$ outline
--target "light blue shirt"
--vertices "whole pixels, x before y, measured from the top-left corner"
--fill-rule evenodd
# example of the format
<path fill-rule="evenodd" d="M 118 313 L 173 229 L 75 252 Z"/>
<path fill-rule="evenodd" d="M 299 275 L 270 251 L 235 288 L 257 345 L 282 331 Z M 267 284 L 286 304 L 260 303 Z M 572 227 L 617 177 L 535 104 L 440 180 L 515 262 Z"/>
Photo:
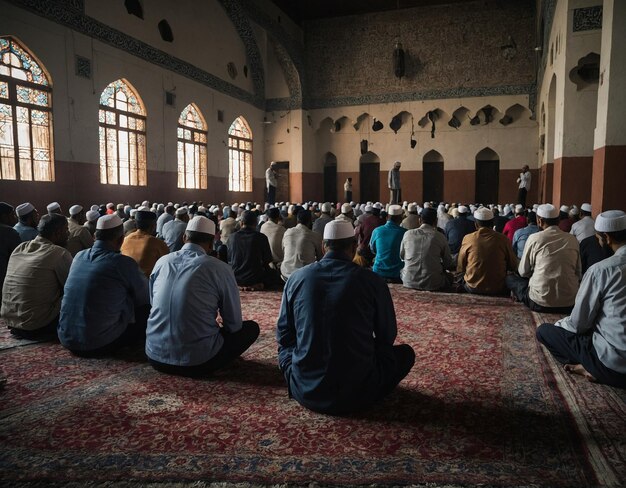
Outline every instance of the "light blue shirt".
<path fill-rule="evenodd" d="M 223 341 L 217 321 L 218 311 L 223 323 L 224 330 L 235 333 L 243 327 L 239 292 L 233 271 L 229 265 L 213 257 L 207 255 L 201 246 L 187 242 L 178 252 L 164 256 L 158 260 L 150 277 L 149 286 L 152 307 L 147 327 L 145 352 L 150 359 L 166 364 L 182 366 L 192 366 L 202 364 L 216 355 L 223 345 Z"/>
<path fill-rule="evenodd" d="M 18 222 L 13 228 L 17 231 L 19 235 L 22 242 L 29 241 L 35 239 L 38 235 L 38 231 L 37 229 L 24 224 L 22 222 Z"/>
<path fill-rule="evenodd" d="M 558 321 L 555 325 L 575 333 L 583 334 L 593 330 L 593 344 L 599 359 L 608 368 L 619 373 L 626 374 L 626 246 L 622 246 L 614 255 L 595 264 L 588 269 L 584 276 L 577 294 L 574 308 L 571 315 Z"/>
<path fill-rule="evenodd" d="M 376 255 L 372 271 L 381 276 L 387 278 L 400 278 L 400 273 L 403 268 L 404 264 L 400 257 L 400 246 L 404 235 L 407 229 L 401 227 L 389 219 L 385 225 L 375 228 L 370 239 L 370 247 L 373 253 Z"/>
<path fill-rule="evenodd" d="M 530 224 L 523 228 L 517 230 L 514 235 L 512 243 L 513 251 L 517 254 L 518 260 L 522 258 L 523 253 L 526 242 L 529 236 L 541 230 L 536 224 Z"/>
<path fill-rule="evenodd" d="M 135 322 L 135 308 L 147 305 L 149 301 L 147 280 L 134 259 L 116 252 L 106 241 L 97 240 L 92 248 L 81 251 L 74 257 L 67 280 L 65 284 L 57 332 L 62 345 L 72 350 L 89 351 L 108 345 L 123 334 L 129 323 Z"/>
<path fill-rule="evenodd" d="M 165 212 L 159 216 L 157 220 L 157 224 L 156 231 L 158 237 L 162 237 L 162 230 L 164 225 L 169 222 L 175 219 L 173 215 L 166 212 Z"/>
<path fill-rule="evenodd" d="M 170 253 L 181 250 L 183 243 L 182 237 L 188 224 L 178 219 L 165 223 L 161 232 L 163 238 L 169 249 Z"/>

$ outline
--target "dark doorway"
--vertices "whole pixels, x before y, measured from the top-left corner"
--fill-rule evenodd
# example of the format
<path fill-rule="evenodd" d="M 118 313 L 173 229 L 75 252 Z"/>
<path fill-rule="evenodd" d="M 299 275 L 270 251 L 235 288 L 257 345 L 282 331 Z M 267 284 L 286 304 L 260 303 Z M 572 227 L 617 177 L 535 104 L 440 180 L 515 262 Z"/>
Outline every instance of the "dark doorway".
<path fill-rule="evenodd" d="M 277 177 L 278 184 L 276 192 L 276 202 L 284 202 L 290 200 L 289 173 L 289 161 L 282 161 L 276 162 L 276 166 L 275 168 L 278 174 L 278 179 Z"/>
<path fill-rule="evenodd" d="M 444 163 L 441 161 L 431 162 L 423 161 L 423 200 L 431 202 L 440 202 L 444 200 L 443 196 L 444 174 Z"/>
<path fill-rule="evenodd" d="M 499 160 L 480 160 L 476 159 L 475 184 L 475 202 L 484 204 L 498 203 L 499 171 Z"/>
<path fill-rule="evenodd" d="M 324 201 L 329 202 L 337 202 L 337 160 L 335 155 L 327 152 L 324 163 Z"/>
<path fill-rule="evenodd" d="M 380 163 L 360 163 L 360 201 L 365 202 L 370 201 L 377 202 L 380 198 Z"/>

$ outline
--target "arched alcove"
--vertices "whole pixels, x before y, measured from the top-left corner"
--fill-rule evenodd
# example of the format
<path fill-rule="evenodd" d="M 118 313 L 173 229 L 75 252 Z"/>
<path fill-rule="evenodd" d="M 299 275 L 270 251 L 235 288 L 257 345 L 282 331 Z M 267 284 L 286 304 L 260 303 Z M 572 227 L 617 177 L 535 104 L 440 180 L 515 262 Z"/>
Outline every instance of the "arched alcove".
<path fill-rule="evenodd" d="M 444 160 L 442 155 L 436 150 L 431 150 L 424 155 L 422 162 L 422 166 L 423 176 L 422 180 L 423 184 L 423 200 L 426 201 L 440 202 L 444 200 Z"/>
<path fill-rule="evenodd" d="M 331 152 L 327 152 L 324 157 L 323 165 L 324 169 L 324 201 L 333 202 L 337 202 L 337 157 Z"/>
<path fill-rule="evenodd" d="M 470 110 L 466 106 L 461 106 L 454 111 L 448 123 L 449 126 L 458 129 L 465 125 L 467 121 Z"/>
<path fill-rule="evenodd" d="M 360 196 L 359 200 L 363 202 L 368 201 L 378 201 L 380 196 L 380 159 L 378 155 L 370 151 L 361 156 L 359 161 L 360 179 Z"/>
<path fill-rule="evenodd" d="M 499 177 L 499 172 L 500 156 L 488 146 L 477 153 L 475 160 L 475 201 L 479 203 L 489 204 L 490 203 L 498 203 Z"/>
<path fill-rule="evenodd" d="M 499 123 L 505 126 L 509 125 L 523 119 L 525 117 L 530 118 L 531 114 L 530 110 L 526 108 L 521 105 L 516 103 L 508 108 L 505 112 L 504 116 L 499 119 Z"/>
<path fill-rule="evenodd" d="M 592 52 L 579 59 L 577 65 L 572 68 L 569 73 L 569 79 L 577 85 L 577 91 L 583 90 L 584 88 L 593 87 L 597 88 L 599 82 L 600 70 L 600 55 L 596 53 Z"/>

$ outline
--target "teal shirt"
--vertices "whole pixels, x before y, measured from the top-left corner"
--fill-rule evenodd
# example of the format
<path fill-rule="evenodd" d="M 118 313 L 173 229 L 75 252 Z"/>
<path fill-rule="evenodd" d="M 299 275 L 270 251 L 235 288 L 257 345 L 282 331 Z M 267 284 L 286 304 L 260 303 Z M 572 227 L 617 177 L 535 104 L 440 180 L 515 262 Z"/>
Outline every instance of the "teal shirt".
<path fill-rule="evenodd" d="M 406 229 L 391 221 L 387 221 L 385 225 L 376 228 L 373 232 L 370 241 L 370 247 L 375 256 L 374 264 L 372 270 L 377 274 L 384 278 L 399 279 L 401 270 L 404 264 L 400 257 L 400 245 Z"/>

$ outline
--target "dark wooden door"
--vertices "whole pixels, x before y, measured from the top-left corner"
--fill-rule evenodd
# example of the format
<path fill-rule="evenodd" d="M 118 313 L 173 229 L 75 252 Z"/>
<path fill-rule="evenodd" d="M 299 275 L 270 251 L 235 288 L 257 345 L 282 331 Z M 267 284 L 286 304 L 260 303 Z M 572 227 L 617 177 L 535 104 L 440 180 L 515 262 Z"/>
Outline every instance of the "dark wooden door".
<path fill-rule="evenodd" d="M 426 201 L 439 202 L 443 201 L 444 171 L 444 162 L 423 162 L 423 200 Z"/>
<path fill-rule="evenodd" d="M 479 160 L 476 161 L 475 182 L 475 202 L 484 204 L 498 203 L 499 175 L 499 160 Z"/>
<path fill-rule="evenodd" d="M 337 202 L 337 165 L 325 165 L 324 168 L 324 201 L 329 202 Z"/>
<path fill-rule="evenodd" d="M 275 168 L 278 174 L 277 182 L 278 182 L 276 193 L 276 202 L 281 202 L 290 201 L 289 173 L 289 161 L 283 161 L 279 162 L 276 162 Z"/>
<path fill-rule="evenodd" d="M 360 163 L 360 202 L 374 201 L 375 202 L 380 200 L 380 163 Z"/>

